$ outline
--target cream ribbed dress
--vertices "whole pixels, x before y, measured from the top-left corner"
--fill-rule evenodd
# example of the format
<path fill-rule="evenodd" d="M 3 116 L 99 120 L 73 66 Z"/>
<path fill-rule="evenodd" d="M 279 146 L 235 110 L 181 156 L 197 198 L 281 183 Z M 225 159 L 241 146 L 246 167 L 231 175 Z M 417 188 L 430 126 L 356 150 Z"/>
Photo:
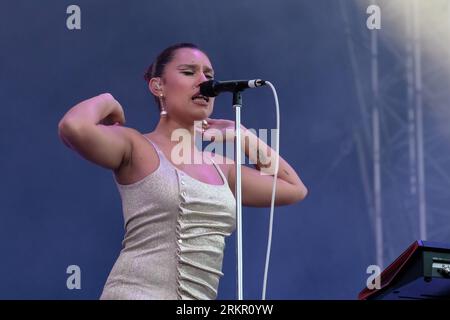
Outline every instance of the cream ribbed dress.
<path fill-rule="evenodd" d="M 148 139 L 159 155 L 159 166 L 154 172 L 137 182 L 127 185 L 116 184 L 121 195 L 125 227 L 125 234 L 120 254 L 111 271 L 105 285 L 100 299 L 216 299 L 219 281 L 222 274 L 222 263 L 226 237 L 235 230 L 235 199 L 220 168 L 212 161 L 223 181 L 224 185 L 214 185 L 205 183 L 191 177 L 174 166 L 164 155 L 157 145 Z"/>

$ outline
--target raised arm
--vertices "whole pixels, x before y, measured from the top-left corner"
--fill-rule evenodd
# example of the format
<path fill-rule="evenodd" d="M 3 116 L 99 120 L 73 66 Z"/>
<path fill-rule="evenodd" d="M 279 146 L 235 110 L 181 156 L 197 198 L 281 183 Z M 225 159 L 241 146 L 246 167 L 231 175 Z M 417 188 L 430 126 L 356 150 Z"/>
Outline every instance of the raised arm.
<path fill-rule="evenodd" d="M 242 142 L 244 146 L 245 153 L 255 165 L 255 169 L 246 166 L 242 166 L 242 195 L 243 204 L 247 206 L 262 207 L 266 207 L 270 206 L 271 200 L 273 178 L 275 171 L 275 160 L 276 152 L 250 131 L 244 131 Z M 279 206 L 292 204 L 302 200 L 306 197 L 308 190 L 293 168 L 279 155 L 279 168 L 277 178 L 277 189 L 275 195 L 275 205 Z M 229 171 L 229 182 L 231 186 L 235 186 L 235 169 Z"/>
<path fill-rule="evenodd" d="M 86 159 L 96 164 L 109 169 L 118 170 L 121 166 L 129 161 L 132 150 L 132 145 L 130 137 L 130 132 L 132 129 L 121 126 L 125 123 L 125 118 L 123 108 L 114 98 L 111 94 L 105 93 L 83 101 L 71 108 L 60 121 L 58 127 L 58 133 L 65 145 L 77 152 Z"/>
<path fill-rule="evenodd" d="M 243 165 L 241 167 L 242 189 L 242 201 L 244 206 L 266 207 L 271 205 L 272 186 L 275 170 L 275 160 L 276 152 L 268 145 L 249 130 L 241 125 L 242 131 L 241 144 L 246 156 L 255 164 L 255 168 L 248 167 Z M 287 205 L 295 203 L 304 199 L 308 192 L 306 187 L 294 169 L 288 164 L 286 160 L 279 156 L 279 168 L 277 176 L 277 188 L 275 194 L 275 205 Z M 206 141 L 210 141 L 213 137 L 216 141 L 221 141 L 224 136 L 226 141 L 234 141 L 234 121 L 223 119 L 212 119 L 208 118 L 209 128 L 203 133 L 203 137 Z M 234 164 L 227 164 L 228 177 L 227 178 L 230 188 L 234 193 L 236 180 Z"/>

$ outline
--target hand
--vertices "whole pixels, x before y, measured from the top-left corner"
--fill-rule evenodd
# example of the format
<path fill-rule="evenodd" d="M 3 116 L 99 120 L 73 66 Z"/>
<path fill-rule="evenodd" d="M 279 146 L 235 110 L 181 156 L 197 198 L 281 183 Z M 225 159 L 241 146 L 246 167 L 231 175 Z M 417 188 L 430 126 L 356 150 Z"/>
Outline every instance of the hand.
<path fill-rule="evenodd" d="M 230 120 L 222 119 L 215 119 L 207 118 L 206 123 L 202 127 L 202 134 L 203 140 L 209 141 L 220 142 L 234 142 L 235 138 L 235 122 Z M 241 124 L 241 132 L 243 132 L 247 129 Z"/>
<path fill-rule="evenodd" d="M 102 119 L 100 123 L 104 125 L 124 125 L 125 123 L 125 118 L 124 111 L 122 107 L 118 101 L 110 94 L 103 94 L 99 96 L 103 99 L 106 104 L 108 104 L 111 110 L 109 114 L 103 119 Z"/>

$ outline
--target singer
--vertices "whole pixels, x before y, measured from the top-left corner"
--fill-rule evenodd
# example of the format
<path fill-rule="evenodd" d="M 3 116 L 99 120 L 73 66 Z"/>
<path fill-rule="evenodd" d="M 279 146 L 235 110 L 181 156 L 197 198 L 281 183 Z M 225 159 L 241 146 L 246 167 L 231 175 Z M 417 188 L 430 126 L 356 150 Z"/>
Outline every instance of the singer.
<path fill-rule="evenodd" d="M 122 106 L 108 93 L 101 94 L 79 103 L 71 108 L 60 121 L 58 127 L 59 135 L 64 144 L 95 164 L 111 170 L 122 201 L 125 230 L 122 248 L 103 289 L 100 299 L 215 299 L 222 274 L 222 263 L 225 240 L 235 229 L 235 202 L 234 195 L 235 175 L 234 164 L 229 164 L 217 154 L 202 152 L 192 143 L 191 154 L 206 160 L 200 164 L 185 163 L 179 164 L 172 151 L 179 141 L 172 141 L 171 137 L 174 130 L 185 130 L 189 139 L 193 139 L 195 131 L 214 138 L 214 132 L 222 132 L 234 128 L 234 121 L 210 118 L 213 111 L 214 99 L 200 94 L 200 84 L 214 78 L 214 71 L 208 56 L 194 44 L 183 43 L 172 46 L 161 52 L 145 73 L 145 79 L 159 109 L 160 119 L 153 131 L 143 134 L 132 128 L 124 126 L 125 116 Z M 272 167 L 261 157 L 269 151 L 268 156 L 274 155 L 274 151 L 243 126 L 246 138 L 243 142 L 245 153 L 253 158 L 254 167 L 242 166 L 242 191 L 243 205 L 261 207 L 270 206 L 273 176 Z M 306 196 L 307 190 L 295 171 L 285 160 L 280 157 L 275 205 L 287 205 L 300 201 Z M 203 126 L 197 128 L 193 122 L 203 121 Z"/>

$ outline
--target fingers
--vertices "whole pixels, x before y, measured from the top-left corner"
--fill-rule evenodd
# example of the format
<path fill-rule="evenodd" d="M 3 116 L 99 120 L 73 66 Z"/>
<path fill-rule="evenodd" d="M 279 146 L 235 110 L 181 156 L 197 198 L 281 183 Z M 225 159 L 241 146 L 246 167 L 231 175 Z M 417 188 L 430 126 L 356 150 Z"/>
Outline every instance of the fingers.
<path fill-rule="evenodd" d="M 202 121 L 202 129 L 205 130 L 208 128 L 209 124 L 207 120 L 205 119 L 203 120 Z"/>
<path fill-rule="evenodd" d="M 226 132 L 223 131 L 216 128 L 212 128 L 205 130 L 202 135 L 203 140 L 206 141 L 210 141 L 221 142 L 225 141 L 227 137 Z"/>
<path fill-rule="evenodd" d="M 223 119 L 217 119 L 209 118 L 204 119 L 206 120 L 209 125 L 218 124 L 220 124 L 221 121 L 223 121 Z"/>
<path fill-rule="evenodd" d="M 217 134 L 217 133 L 213 131 L 215 130 L 211 130 L 203 132 L 202 136 L 202 140 L 205 141 L 221 141 L 221 139 L 219 138 L 217 138 L 221 136 L 221 134 L 217 135 Z M 212 131 L 214 132 L 211 132 Z"/>
<path fill-rule="evenodd" d="M 201 135 L 204 141 L 213 141 L 217 142 L 228 141 L 228 140 L 232 141 L 234 138 L 234 134 L 228 131 L 234 131 L 234 122 L 229 120 L 223 119 L 217 119 L 207 118 L 201 121 L 201 126 L 195 126 L 195 131 Z"/>

